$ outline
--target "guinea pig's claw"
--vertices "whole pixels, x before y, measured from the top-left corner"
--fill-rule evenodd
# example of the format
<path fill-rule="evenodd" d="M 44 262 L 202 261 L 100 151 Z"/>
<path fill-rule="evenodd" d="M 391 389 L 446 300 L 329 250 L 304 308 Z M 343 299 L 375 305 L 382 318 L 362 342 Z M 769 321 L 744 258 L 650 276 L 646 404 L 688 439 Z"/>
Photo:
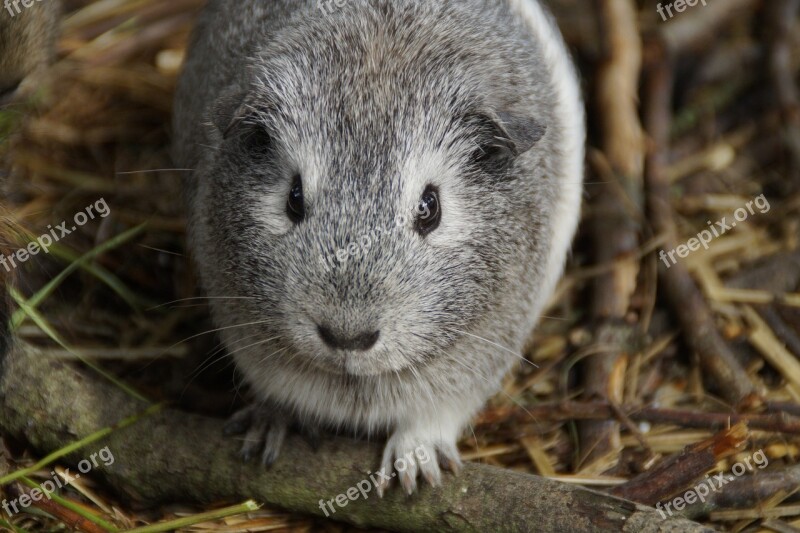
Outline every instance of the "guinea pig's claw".
<path fill-rule="evenodd" d="M 407 495 L 411 496 L 415 491 L 417 486 L 416 479 L 416 473 L 412 474 L 407 471 L 405 471 L 400 474 L 400 482 L 403 488 Z"/>
<path fill-rule="evenodd" d="M 438 464 L 434 461 L 428 462 L 430 463 L 420 464 L 420 470 L 423 477 L 431 487 L 437 487 L 441 485 L 441 472 Z"/>
<path fill-rule="evenodd" d="M 244 434 L 251 425 L 253 412 L 253 407 L 251 406 L 240 410 L 233 414 L 226 422 L 223 429 L 223 434 L 226 436 L 231 436 Z"/>
<path fill-rule="evenodd" d="M 278 457 L 287 433 L 287 424 L 281 421 L 275 421 L 270 426 L 266 434 L 264 448 L 262 456 L 262 463 L 266 466 L 271 466 Z"/>
<path fill-rule="evenodd" d="M 271 466 L 278 457 L 287 433 L 288 425 L 280 416 L 270 416 L 265 413 L 263 406 L 250 406 L 234 414 L 229 420 L 224 429 L 225 435 L 233 435 L 246 433 L 240 453 L 242 459 L 247 463 L 260 454 L 262 465 Z"/>
<path fill-rule="evenodd" d="M 413 445 L 416 439 L 394 435 L 388 441 L 384 450 L 381 467 L 382 472 L 392 473 L 383 477 L 377 487 L 378 494 L 382 497 L 392 478 L 398 477 L 405 493 L 411 495 L 417 490 L 417 478 L 419 473 L 431 487 L 439 487 L 442 483 L 442 478 L 440 464 L 445 468 L 455 473 L 460 469 L 461 463 L 455 443 L 421 444 Z"/>
<path fill-rule="evenodd" d="M 454 446 L 444 446 L 437 449 L 437 456 L 439 464 L 442 468 L 450 471 L 455 475 L 459 475 L 463 467 L 463 466 L 458 449 Z"/>
<path fill-rule="evenodd" d="M 377 483 L 376 487 L 376 491 L 379 498 L 383 498 L 384 495 L 390 484 L 390 479 L 388 480 L 382 479 Z"/>

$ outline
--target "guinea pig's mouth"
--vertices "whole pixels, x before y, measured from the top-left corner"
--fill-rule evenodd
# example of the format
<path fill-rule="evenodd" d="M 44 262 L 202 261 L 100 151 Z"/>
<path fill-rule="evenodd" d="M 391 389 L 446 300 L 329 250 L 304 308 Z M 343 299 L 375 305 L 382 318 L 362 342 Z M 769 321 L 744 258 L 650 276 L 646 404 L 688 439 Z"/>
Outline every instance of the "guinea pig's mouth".
<path fill-rule="evenodd" d="M 322 372 L 339 376 L 373 377 L 396 374 L 417 365 L 417 363 L 398 353 L 385 343 L 379 341 L 367 349 L 363 349 L 363 345 L 344 349 L 339 348 L 333 349 L 327 346 L 318 346 L 307 353 L 307 364 Z"/>
<path fill-rule="evenodd" d="M 364 326 L 369 322 L 363 321 L 360 328 L 349 328 L 328 318 L 319 317 L 316 319 L 308 312 L 304 326 L 305 334 L 296 347 L 309 355 L 308 362 L 318 369 L 340 375 L 368 376 L 395 370 L 394 365 L 385 363 L 393 359 L 386 356 L 390 351 L 386 344 L 387 336 L 374 321 L 372 327 Z"/>
<path fill-rule="evenodd" d="M 394 375 L 413 369 L 420 369 L 436 359 L 435 354 L 442 350 L 442 345 L 428 353 L 425 345 L 413 341 L 424 338 L 422 334 L 409 332 L 405 329 L 396 332 L 397 325 L 384 323 L 377 327 L 364 327 L 353 330 L 332 324 L 322 318 L 316 319 L 308 311 L 302 325 L 303 334 L 296 338 L 295 352 L 301 355 L 305 355 L 303 365 L 330 374 L 340 376 L 373 377 Z M 410 333 L 413 339 L 411 343 L 401 342 Z M 370 322 L 362 321 L 362 325 Z M 433 346 L 434 342 L 426 345 Z"/>
<path fill-rule="evenodd" d="M 410 361 L 394 361 L 390 364 L 382 357 L 387 352 L 378 349 L 375 353 L 366 354 L 362 351 L 348 350 L 332 354 L 328 353 L 323 356 L 311 356 L 308 361 L 310 365 L 321 371 L 339 376 L 376 377 L 382 375 L 391 375 L 404 370 L 414 364 Z"/>
<path fill-rule="evenodd" d="M 338 350 L 334 352 L 327 350 L 308 357 L 307 363 L 320 371 L 341 377 L 346 376 L 373 378 L 384 376 L 391 378 L 412 370 L 419 371 L 437 358 L 432 354 L 419 354 L 414 358 L 405 355 L 389 346 L 379 345 L 369 351 L 349 350 Z"/>

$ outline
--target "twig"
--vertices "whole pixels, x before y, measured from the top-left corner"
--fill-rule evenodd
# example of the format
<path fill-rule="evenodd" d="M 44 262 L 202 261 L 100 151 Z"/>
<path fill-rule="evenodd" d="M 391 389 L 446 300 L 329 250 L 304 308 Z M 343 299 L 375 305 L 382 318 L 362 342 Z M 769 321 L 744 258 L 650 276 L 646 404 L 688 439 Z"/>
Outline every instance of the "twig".
<path fill-rule="evenodd" d="M 23 477 L 21 481 L 30 488 L 40 490 L 39 499 L 32 499 L 31 505 L 40 509 L 56 518 L 65 524 L 80 531 L 88 533 L 106 533 L 119 531 L 116 527 L 101 518 L 90 513 L 55 494 L 47 494 L 47 497 L 42 497 L 41 487 L 27 477 Z M 30 497 L 31 491 L 23 491 Z M 23 492 L 18 490 L 17 499 Z"/>
<path fill-rule="evenodd" d="M 739 423 L 731 428 L 723 431 L 704 441 L 687 446 L 679 453 L 671 456 L 652 469 L 610 490 L 611 494 L 645 504 L 652 505 L 688 486 L 701 477 L 722 459 L 735 453 L 743 447 L 750 435 L 745 423 Z"/>
<path fill-rule="evenodd" d="M 765 528 L 780 533 L 800 533 L 800 529 L 797 528 L 788 523 L 781 520 L 775 519 L 770 519 L 762 522 L 761 526 Z"/>
<path fill-rule="evenodd" d="M 712 512 L 719 509 L 737 509 L 756 507 L 779 493 L 790 495 L 800 489 L 800 466 L 795 465 L 782 471 L 757 471 L 753 474 L 739 477 L 725 485 L 725 491 L 711 492 L 704 503 L 687 509 L 685 516 L 697 518 L 703 516 L 707 516 Z"/>
<path fill-rule="evenodd" d="M 635 406 L 619 406 L 618 409 L 633 421 L 675 425 L 680 427 L 719 430 L 743 422 L 753 429 L 793 435 L 800 434 L 800 417 L 787 414 L 792 412 L 800 413 L 800 405 L 779 403 L 773 406 L 775 411 L 769 414 L 744 414 L 707 412 Z M 617 410 L 606 402 L 567 402 L 547 403 L 527 407 L 523 410 L 517 407 L 506 407 L 485 411 L 475 425 L 494 424 L 500 419 L 510 424 L 523 424 L 532 422 L 583 420 L 602 420 L 615 417 Z"/>
<path fill-rule="evenodd" d="M 678 263 L 666 269 L 661 267 L 661 280 L 664 292 L 683 328 L 688 344 L 698 355 L 703 368 L 708 372 L 719 392 L 734 405 L 744 407 L 760 403 L 760 398 L 752 381 L 716 328 L 711 312 L 700 291 L 682 264 Z M 673 68 L 667 55 L 650 64 L 646 88 L 647 93 L 646 128 L 653 142 L 653 148 L 648 156 L 645 174 L 651 223 L 657 233 L 666 235 L 666 248 L 675 248 L 677 241 L 677 231 L 670 200 L 670 191 L 666 173 L 666 160 L 670 139 L 671 106 L 673 86 Z"/>
<path fill-rule="evenodd" d="M 800 0 L 774 0 L 768 3 L 767 11 L 770 26 L 773 30 L 769 57 L 770 72 L 782 113 L 784 124 L 784 142 L 794 161 L 794 175 L 796 183 L 800 174 L 800 96 L 795 80 L 795 74 L 792 69 L 792 42 L 794 34 L 794 24 L 800 11 Z"/>
<path fill-rule="evenodd" d="M 600 188 L 593 205 L 597 215 L 592 225 L 596 264 L 614 263 L 612 270 L 593 281 L 592 315 L 598 322 L 596 342 L 613 346 L 614 350 L 589 357 L 583 365 L 585 397 L 601 398 L 616 402 L 623 401 L 624 377 L 628 354 L 632 351 L 634 336 L 631 326 L 624 321 L 637 280 L 639 268 L 638 251 L 642 201 L 643 137 L 638 115 L 638 89 L 642 50 L 635 8 L 632 0 L 601 0 L 599 4 L 602 23 L 606 26 L 606 59 L 599 69 L 597 84 L 597 104 L 603 136 L 603 154 L 613 175 Z M 621 447 L 618 422 L 611 420 L 586 422 L 580 425 L 581 465 L 591 470 L 593 462 L 603 469 L 616 463 Z"/>

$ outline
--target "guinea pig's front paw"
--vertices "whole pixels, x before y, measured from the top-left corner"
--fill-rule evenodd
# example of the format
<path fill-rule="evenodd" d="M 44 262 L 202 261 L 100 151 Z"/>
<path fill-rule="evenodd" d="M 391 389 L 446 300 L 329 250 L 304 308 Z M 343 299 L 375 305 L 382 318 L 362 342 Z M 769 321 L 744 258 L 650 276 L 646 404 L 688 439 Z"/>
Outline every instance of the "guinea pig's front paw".
<path fill-rule="evenodd" d="M 416 480 L 419 473 L 432 486 L 437 486 L 441 484 L 441 468 L 447 469 L 456 474 L 460 471 L 462 464 L 456 444 L 456 437 L 444 438 L 438 435 L 436 439 L 428 437 L 421 437 L 417 433 L 396 431 L 388 440 L 383 453 L 381 471 L 384 475 L 377 487 L 378 495 L 382 497 L 392 478 L 398 477 L 405 492 L 410 496 L 416 489 L 417 484 Z"/>
<path fill-rule="evenodd" d="M 278 457 L 288 429 L 288 422 L 278 411 L 269 413 L 264 405 L 251 405 L 235 413 L 227 422 L 224 428 L 224 432 L 226 436 L 245 434 L 244 443 L 241 449 L 240 454 L 244 461 L 249 461 L 257 455 L 261 454 L 261 462 L 266 466 L 272 465 Z"/>

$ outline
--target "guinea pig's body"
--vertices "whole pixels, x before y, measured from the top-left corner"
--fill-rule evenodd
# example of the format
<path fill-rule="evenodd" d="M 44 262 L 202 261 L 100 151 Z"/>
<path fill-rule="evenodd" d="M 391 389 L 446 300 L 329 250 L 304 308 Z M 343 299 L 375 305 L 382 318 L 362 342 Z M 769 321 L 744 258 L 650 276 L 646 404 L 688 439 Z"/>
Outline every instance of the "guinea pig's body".
<path fill-rule="evenodd" d="M 177 95 L 175 125 L 177 163 L 195 170 L 186 181 L 191 245 L 222 339 L 259 402 L 235 422 L 247 422 L 246 456 L 258 450 L 267 463 L 275 459 L 288 423 L 388 437 L 382 467 L 423 446 L 453 470 L 459 465 L 456 438 L 515 362 L 561 272 L 579 216 L 583 168 L 584 118 L 576 76 L 558 31 L 535 0 L 349 0 L 341 7 L 317 0 L 211 1 L 198 26 Z M 418 462 L 399 476 L 409 493 L 420 471 L 434 485 L 440 478 L 438 461 Z"/>

